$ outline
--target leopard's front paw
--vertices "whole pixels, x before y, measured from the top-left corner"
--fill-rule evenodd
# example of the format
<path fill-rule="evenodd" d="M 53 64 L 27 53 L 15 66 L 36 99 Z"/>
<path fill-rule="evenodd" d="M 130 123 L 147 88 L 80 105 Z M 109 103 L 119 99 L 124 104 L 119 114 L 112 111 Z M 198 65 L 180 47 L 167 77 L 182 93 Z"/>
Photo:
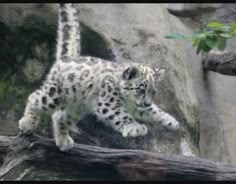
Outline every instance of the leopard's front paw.
<path fill-rule="evenodd" d="M 74 140 L 68 135 L 63 135 L 59 136 L 56 140 L 56 144 L 58 148 L 62 151 L 67 151 L 72 148 L 73 148 L 74 144 Z"/>
<path fill-rule="evenodd" d="M 162 124 L 164 126 L 168 129 L 170 130 L 174 130 L 175 131 L 179 129 L 180 125 L 178 121 L 173 117 L 172 116 L 166 115 L 167 116 L 163 117 Z"/>
<path fill-rule="evenodd" d="M 126 125 L 123 126 L 122 135 L 124 137 L 132 137 L 143 136 L 147 134 L 147 129 L 146 125 L 141 124 L 137 123 L 134 123 Z"/>
<path fill-rule="evenodd" d="M 38 122 L 31 120 L 30 118 L 22 117 L 19 121 L 19 127 L 18 127 L 20 134 L 32 134 L 35 130 L 37 127 Z"/>

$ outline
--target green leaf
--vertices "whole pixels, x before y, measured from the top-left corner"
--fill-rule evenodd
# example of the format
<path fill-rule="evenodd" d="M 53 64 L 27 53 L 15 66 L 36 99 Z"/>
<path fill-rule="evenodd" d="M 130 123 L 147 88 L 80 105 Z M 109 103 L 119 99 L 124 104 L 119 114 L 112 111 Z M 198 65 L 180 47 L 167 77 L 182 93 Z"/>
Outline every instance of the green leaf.
<path fill-rule="evenodd" d="M 198 45 L 197 49 L 196 53 L 197 52 L 198 55 L 201 51 L 207 53 L 213 48 L 209 47 L 206 43 L 206 40 L 205 39 L 201 39 Z"/>
<path fill-rule="evenodd" d="M 186 36 L 182 34 L 176 33 L 171 33 L 173 34 L 166 35 L 165 38 L 168 39 L 186 39 Z"/>
<path fill-rule="evenodd" d="M 234 30 L 236 30 L 236 22 L 232 23 L 231 22 L 230 27 Z"/>
<path fill-rule="evenodd" d="M 170 39 L 180 39 L 190 41 L 192 42 L 192 47 L 196 47 L 196 51 L 198 55 L 201 51 L 202 52 L 208 53 L 211 49 L 216 48 L 223 51 L 226 48 L 227 40 L 228 39 L 236 36 L 236 22 L 234 22 L 230 24 L 225 25 L 224 23 L 218 22 L 212 22 L 205 25 L 206 27 L 202 30 L 194 32 L 190 35 L 186 35 L 178 33 L 173 33 L 165 36 L 165 38 Z"/>
<path fill-rule="evenodd" d="M 221 33 L 220 36 L 225 38 L 229 38 L 233 37 L 233 35 L 228 33 Z"/>
<path fill-rule="evenodd" d="M 198 45 L 200 41 L 200 39 L 195 39 L 192 44 L 193 47 L 199 46 Z"/>
<path fill-rule="evenodd" d="M 207 37 L 206 38 L 206 44 L 211 48 L 217 47 L 218 42 L 217 41 L 217 37 L 215 36 L 209 36 Z"/>
<path fill-rule="evenodd" d="M 192 39 L 201 39 L 206 37 L 208 35 L 206 33 L 200 32 L 194 32 L 191 36 Z"/>
<path fill-rule="evenodd" d="M 235 29 L 234 31 L 230 33 L 234 36 L 236 36 L 236 30 Z"/>
<path fill-rule="evenodd" d="M 224 32 L 231 32 L 232 30 L 233 29 L 229 26 L 222 26 L 224 27 L 216 28 L 216 30 L 220 30 Z"/>
<path fill-rule="evenodd" d="M 196 52 L 198 56 L 198 54 L 199 54 L 202 49 L 203 48 L 199 47 L 199 44 Z"/>
<path fill-rule="evenodd" d="M 198 42 L 200 43 L 198 44 L 196 53 L 199 54 L 200 52 L 203 48 L 202 49 L 204 42 L 202 39 Z"/>
<path fill-rule="evenodd" d="M 218 36 L 217 39 L 217 48 L 222 51 L 224 51 L 224 50 L 226 47 L 226 39 L 222 37 Z"/>
<path fill-rule="evenodd" d="M 207 27 L 216 28 L 222 27 L 225 25 L 223 23 L 217 22 L 212 22 L 208 24 L 207 23 Z"/>
<path fill-rule="evenodd" d="M 212 47 L 209 47 L 206 43 L 205 41 L 202 47 L 202 50 L 206 53 L 208 53 L 211 49 L 212 51 Z"/>

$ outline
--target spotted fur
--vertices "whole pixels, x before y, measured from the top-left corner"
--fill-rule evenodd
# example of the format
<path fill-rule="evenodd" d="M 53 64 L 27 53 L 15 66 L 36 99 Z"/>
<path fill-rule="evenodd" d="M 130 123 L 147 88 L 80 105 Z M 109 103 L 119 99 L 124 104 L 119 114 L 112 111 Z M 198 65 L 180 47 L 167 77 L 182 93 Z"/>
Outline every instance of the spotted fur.
<path fill-rule="evenodd" d="M 123 137 L 130 137 L 143 136 L 147 134 L 147 126 L 138 122 L 159 123 L 168 128 L 174 130 L 179 129 L 179 124 L 174 117 L 163 111 L 151 101 L 155 94 L 154 81 L 154 71 L 148 67 L 135 63 L 130 64 L 110 62 L 99 58 L 80 56 L 80 50 L 79 43 L 73 40 L 80 40 L 79 35 L 78 11 L 71 4 L 67 5 L 60 5 L 59 16 L 59 28 L 58 37 L 57 60 L 47 77 L 43 85 L 29 96 L 23 117 L 19 120 L 19 129 L 24 133 L 29 133 L 35 130 L 40 120 L 40 116 L 42 112 L 47 112 L 52 115 L 54 134 L 56 144 L 61 151 L 65 151 L 73 147 L 74 142 L 69 133 L 69 129 L 82 117 L 84 113 L 94 113 L 103 122 L 108 126 L 112 127 L 115 131 L 120 132 Z"/>

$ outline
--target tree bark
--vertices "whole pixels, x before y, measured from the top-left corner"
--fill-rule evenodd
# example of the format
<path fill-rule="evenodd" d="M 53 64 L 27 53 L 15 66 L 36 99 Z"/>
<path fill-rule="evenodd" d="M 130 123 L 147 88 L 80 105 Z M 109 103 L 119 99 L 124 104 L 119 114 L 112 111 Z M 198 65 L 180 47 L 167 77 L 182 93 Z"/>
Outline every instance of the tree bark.
<path fill-rule="evenodd" d="M 218 163 L 204 159 L 193 157 L 189 157 L 177 155 L 166 155 L 138 150 L 133 150 L 111 149 L 79 144 L 75 144 L 75 147 L 67 152 L 62 152 L 57 149 L 53 140 L 36 135 L 24 136 L 20 135 L 16 137 L 8 137 L 0 136 L 0 151 L 2 160 L 2 164 L 0 168 L 0 180 L 185 180 L 236 180 L 236 166 Z"/>
<path fill-rule="evenodd" d="M 225 53 L 217 52 L 213 52 L 208 54 L 203 58 L 203 68 L 206 70 L 217 72 L 226 75 L 230 75 L 235 76 L 236 74 L 236 53 L 230 52 L 223 52 Z"/>

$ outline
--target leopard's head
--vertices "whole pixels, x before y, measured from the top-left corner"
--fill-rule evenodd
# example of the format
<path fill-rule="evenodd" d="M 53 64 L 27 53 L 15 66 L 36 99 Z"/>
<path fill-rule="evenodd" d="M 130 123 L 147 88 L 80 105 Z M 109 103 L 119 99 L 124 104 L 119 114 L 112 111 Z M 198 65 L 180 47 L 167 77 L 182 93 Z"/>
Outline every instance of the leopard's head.
<path fill-rule="evenodd" d="M 154 86 L 154 79 L 153 75 L 155 72 L 150 68 L 142 65 L 138 65 L 136 66 L 130 66 L 125 69 L 122 74 L 122 79 L 119 86 L 120 87 L 121 95 L 126 103 L 140 107 L 150 106 L 152 102 L 154 95 L 155 97 L 156 90 Z"/>

